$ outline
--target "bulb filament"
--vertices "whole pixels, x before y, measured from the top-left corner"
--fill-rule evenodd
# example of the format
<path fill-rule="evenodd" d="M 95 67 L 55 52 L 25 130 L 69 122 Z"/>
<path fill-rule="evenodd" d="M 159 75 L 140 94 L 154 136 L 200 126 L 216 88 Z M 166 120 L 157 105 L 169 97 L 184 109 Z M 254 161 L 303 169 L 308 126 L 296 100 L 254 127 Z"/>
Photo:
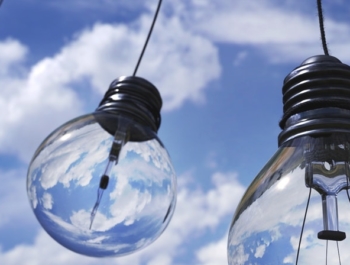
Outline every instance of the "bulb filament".
<path fill-rule="evenodd" d="M 102 198 L 104 191 L 107 189 L 109 182 L 110 177 L 109 177 L 112 167 L 118 163 L 120 151 L 127 141 L 126 124 L 122 122 L 121 121 L 119 127 L 114 136 L 113 144 L 112 145 L 109 155 L 108 163 L 107 163 L 104 174 L 101 176 L 98 190 L 97 191 L 97 199 L 93 208 L 90 215 L 90 225 L 89 229 L 91 230 L 92 225 L 94 220 Z"/>
<path fill-rule="evenodd" d="M 99 188 L 97 192 L 97 200 L 95 204 L 91 213 L 90 220 L 90 225 L 89 229 L 91 230 L 92 224 L 98 209 L 100 202 L 101 201 L 104 190 L 108 187 L 109 180 L 109 176 L 105 175 L 103 175 L 100 180 L 100 183 Z"/>

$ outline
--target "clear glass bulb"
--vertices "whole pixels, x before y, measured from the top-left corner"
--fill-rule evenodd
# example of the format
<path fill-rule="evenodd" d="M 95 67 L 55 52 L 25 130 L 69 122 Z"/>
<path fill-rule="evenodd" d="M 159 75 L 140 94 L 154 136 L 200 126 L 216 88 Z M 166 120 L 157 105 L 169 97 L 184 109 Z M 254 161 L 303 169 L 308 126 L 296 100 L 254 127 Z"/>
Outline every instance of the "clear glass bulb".
<path fill-rule="evenodd" d="M 283 144 L 250 185 L 237 208 L 229 231 L 228 248 L 228 260 L 230 265 L 245 264 L 277 265 L 286 264 L 306 264 L 310 265 L 331 264 L 350 264 L 350 256 L 348 252 L 350 248 L 350 199 L 348 195 L 350 171 L 350 134 L 335 133 L 317 137 L 304 136 L 287 141 Z"/>
<path fill-rule="evenodd" d="M 30 164 L 27 179 L 27 189 L 32 208 L 42 227 L 58 242 L 69 249 L 78 253 L 94 257 L 117 256 L 125 255 L 147 246 L 159 237 L 168 224 L 173 214 L 176 202 L 176 177 L 168 153 L 154 131 L 127 116 L 119 114 L 111 114 L 104 111 L 82 116 L 63 125 L 46 138 L 37 150 Z"/>

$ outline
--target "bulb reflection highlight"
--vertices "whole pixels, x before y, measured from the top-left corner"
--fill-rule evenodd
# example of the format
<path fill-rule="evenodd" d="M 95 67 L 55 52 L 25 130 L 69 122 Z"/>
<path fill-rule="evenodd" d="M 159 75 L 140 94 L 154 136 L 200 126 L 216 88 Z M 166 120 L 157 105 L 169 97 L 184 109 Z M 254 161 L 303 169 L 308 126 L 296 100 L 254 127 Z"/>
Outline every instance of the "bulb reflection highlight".
<path fill-rule="evenodd" d="M 290 181 L 290 178 L 286 176 L 286 177 L 282 179 L 277 183 L 277 187 L 275 187 L 279 190 L 284 190 Z"/>

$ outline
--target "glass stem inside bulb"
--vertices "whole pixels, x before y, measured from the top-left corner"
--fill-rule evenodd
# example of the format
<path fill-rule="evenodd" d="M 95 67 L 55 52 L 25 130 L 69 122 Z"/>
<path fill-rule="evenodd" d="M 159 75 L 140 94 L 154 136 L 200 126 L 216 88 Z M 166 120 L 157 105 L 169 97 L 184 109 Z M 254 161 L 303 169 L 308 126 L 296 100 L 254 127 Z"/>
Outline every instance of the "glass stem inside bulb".
<path fill-rule="evenodd" d="M 344 189 L 349 189 L 348 172 L 348 162 L 343 161 L 348 157 L 345 155 L 346 150 L 342 148 L 337 149 L 333 144 L 328 148 L 316 150 L 317 151 L 308 149 L 304 154 L 308 161 L 306 165 L 305 176 L 305 183 L 307 187 L 310 187 L 317 191 L 322 197 L 322 202 L 323 222 L 324 230 L 318 233 L 318 239 L 340 241 L 346 239 L 346 234 L 339 230 L 337 194 Z"/>
<path fill-rule="evenodd" d="M 109 177 L 113 166 L 117 164 L 119 159 L 119 155 L 123 146 L 124 146 L 127 141 L 128 137 L 127 130 L 127 125 L 122 119 L 115 134 L 109 155 L 107 164 L 104 173 L 101 177 L 99 187 L 97 191 L 97 199 L 95 204 L 91 212 L 90 219 L 90 225 L 89 229 L 91 229 L 94 220 L 99 206 L 104 192 L 107 188 L 109 183 Z"/>
<path fill-rule="evenodd" d="M 323 218 L 324 231 L 325 230 L 339 231 L 338 230 L 338 206 L 337 199 L 336 195 L 323 195 L 322 198 Z"/>

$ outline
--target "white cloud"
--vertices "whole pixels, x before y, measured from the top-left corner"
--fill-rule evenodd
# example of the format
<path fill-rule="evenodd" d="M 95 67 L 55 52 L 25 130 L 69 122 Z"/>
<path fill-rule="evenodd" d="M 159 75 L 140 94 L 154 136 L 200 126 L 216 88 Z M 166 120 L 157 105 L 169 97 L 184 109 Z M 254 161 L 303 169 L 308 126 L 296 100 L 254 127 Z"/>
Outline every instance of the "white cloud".
<path fill-rule="evenodd" d="M 50 264 L 54 265 L 69 264 L 82 264 L 86 265 L 95 264 L 108 264 L 106 263 L 97 263 L 96 260 L 89 259 L 73 253 L 65 249 L 56 243 L 55 244 L 52 240 L 45 232 L 41 231 L 36 238 L 34 242 L 34 247 L 31 245 L 19 245 L 10 251 L 5 254 L 1 253 L 0 256 L 0 260 L 1 264 L 15 265 L 26 264 Z"/>
<path fill-rule="evenodd" d="M 238 181 L 236 174 L 232 173 L 225 174 L 221 173 L 215 173 L 212 178 L 214 186 L 206 192 L 199 190 L 191 191 L 188 187 L 184 186 L 179 187 L 177 209 L 175 212 L 173 219 L 168 228 L 158 240 L 147 248 L 129 256 L 115 259 L 96 259 L 84 257 L 73 253 L 59 246 L 42 231 L 37 236 L 33 245 L 18 245 L 14 248 L 5 252 L 0 252 L 0 263 L 8 265 L 35 264 L 39 265 L 46 264 L 49 260 L 51 265 L 62 264 L 80 264 L 84 265 L 105 264 L 130 265 L 146 264 L 153 265 L 168 265 L 173 264 L 176 257 L 181 253 L 185 253 L 190 250 L 185 248 L 189 238 L 194 241 L 197 238 L 209 228 L 212 230 L 223 224 L 222 219 L 232 214 L 245 189 Z M 205 246 L 197 252 L 197 259 L 201 261 L 205 258 L 204 249 L 220 249 L 220 251 L 210 259 L 210 263 L 202 261 L 204 265 L 222 264 L 214 261 L 223 261 L 226 251 L 226 236 L 216 246 L 217 242 Z"/>
<path fill-rule="evenodd" d="M 151 261 L 147 262 L 147 265 L 171 265 L 172 263 L 172 261 L 170 257 L 165 254 L 160 254 L 158 255 L 150 260 Z"/>
<path fill-rule="evenodd" d="M 271 1 L 248 2 L 244 1 L 226 2 L 220 1 L 217 3 L 204 6 L 197 11 L 192 10 L 198 14 L 197 16 L 200 20 L 200 23 L 196 24 L 195 28 L 207 34 L 216 41 L 231 42 L 239 44 L 258 44 L 256 45 L 275 43 L 292 43 L 298 41 L 308 42 L 313 41 L 313 37 L 318 35 L 317 26 L 317 19 L 314 24 L 312 18 L 306 17 L 299 13 L 292 10 L 287 10 L 272 4 Z M 210 8 L 214 9 L 219 12 L 209 12 Z M 292 36 L 286 32 L 294 32 Z M 204 20 L 207 15 L 209 20 Z M 310 37 L 309 32 L 314 32 Z"/>
<path fill-rule="evenodd" d="M 200 263 L 200 265 L 216 265 L 223 264 L 221 265 L 227 264 L 227 235 L 225 235 L 222 239 L 216 242 L 211 243 L 203 247 L 199 250 L 196 253 L 197 259 Z"/>
<path fill-rule="evenodd" d="M 23 62 L 24 58 L 28 51 L 26 47 L 22 45 L 19 41 L 12 39 L 7 39 L 2 42 L 0 42 L 0 62 L 1 60 L 0 69 L 0 75 L 3 75 L 8 74 L 10 69 L 13 70 L 10 67 L 19 63 Z"/>
<path fill-rule="evenodd" d="M 184 101 L 189 99 L 197 101 L 203 97 L 202 91 L 206 84 L 220 75 L 220 69 L 217 50 L 210 41 L 185 29 L 177 17 L 168 18 L 160 16 L 159 20 L 137 75 L 144 77 L 154 83 L 162 94 L 165 110 L 170 110 L 179 107 Z M 102 94 L 106 91 L 110 82 L 117 77 L 132 74 L 149 28 L 151 21 L 150 16 L 143 16 L 138 20 L 130 25 L 118 24 L 107 24 L 97 23 L 90 29 L 86 29 L 81 32 L 54 57 L 46 59 L 46 66 L 54 70 L 58 79 L 63 83 L 68 83 L 85 77 L 90 80 L 93 88 Z M 206 67 L 199 67 L 206 64 Z"/>
<path fill-rule="evenodd" d="M 43 206 L 44 208 L 49 210 L 52 209 L 52 206 L 54 202 L 53 201 L 52 195 L 50 193 L 44 192 L 43 197 L 42 195 L 42 200 Z"/>
<path fill-rule="evenodd" d="M 60 123 L 67 120 L 80 111 L 81 104 L 74 92 L 66 87 L 60 80 L 60 73 L 53 67 L 51 59 L 45 59 L 31 68 L 26 70 L 21 63 L 25 58 L 27 48 L 22 44 L 17 41 L 7 41 L 0 42 L 1 50 L 17 53 L 15 56 L 11 54 L 7 55 L 2 54 L 0 59 L 5 57 L 5 64 L 2 64 L 0 72 L 0 108 L 3 112 L 0 116 L 0 152 L 18 154 L 21 159 L 28 161 L 30 157 L 34 152 L 34 149 L 46 135 L 51 130 Z"/>
<path fill-rule="evenodd" d="M 261 245 L 257 247 L 254 255 L 256 258 L 260 258 L 263 257 L 264 254 L 266 249 L 266 245 L 264 244 Z"/>
<path fill-rule="evenodd" d="M 308 57 L 319 54 L 323 54 L 315 5 L 308 4 L 307 7 L 301 8 L 300 3 L 294 3 L 290 0 L 289 3 L 282 3 L 279 1 L 268 0 L 254 1 L 255 2 L 241 0 L 231 1 L 217 0 L 219 1 L 203 1 L 193 0 L 189 2 L 180 4 L 179 7 L 175 7 L 181 15 L 187 22 L 189 27 L 196 32 L 200 33 L 214 41 L 242 45 L 248 45 L 258 49 L 268 56 L 269 60 L 276 63 L 285 62 L 300 62 Z M 325 23 L 327 39 L 330 46 L 330 50 L 342 59 L 350 60 L 350 53 L 347 47 L 350 40 L 350 26 L 342 21 L 338 21 L 326 16 Z"/>
<path fill-rule="evenodd" d="M 26 193 L 24 177 L 25 175 L 25 169 L 18 169 L 20 170 L 2 171 L 0 173 L 0 177 L 2 181 L 0 187 L 0 210 L 1 214 L 0 223 L 0 228 L 4 227 L 11 222 L 12 224 L 17 222 L 28 225 L 29 223 L 34 224 L 36 221 L 33 214 L 30 209 L 30 204 L 27 197 Z M 23 218 L 24 215 L 27 218 Z"/>
<path fill-rule="evenodd" d="M 231 1 L 219 0 L 215 1 L 201 0 L 193 0 L 189 1 L 178 1 L 169 3 L 171 7 L 184 22 L 185 25 L 192 31 L 208 39 L 217 43 L 226 43 L 242 46 L 249 46 L 265 54 L 268 60 L 274 63 L 284 63 L 293 62 L 300 63 L 307 58 L 311 56 L 323 53 L 320 36 L 316 5 L 306 2 L 281 1 L 271 0 L 251 1 L 239 0 Z M 350 41 L 350 26 L 336 16 L 332 16 L 325 10 L 325 25 L 327 40 L 331 54 L 336 56 L 345 61 L 350 61 L 350 52 L 347 45 Z"/>

